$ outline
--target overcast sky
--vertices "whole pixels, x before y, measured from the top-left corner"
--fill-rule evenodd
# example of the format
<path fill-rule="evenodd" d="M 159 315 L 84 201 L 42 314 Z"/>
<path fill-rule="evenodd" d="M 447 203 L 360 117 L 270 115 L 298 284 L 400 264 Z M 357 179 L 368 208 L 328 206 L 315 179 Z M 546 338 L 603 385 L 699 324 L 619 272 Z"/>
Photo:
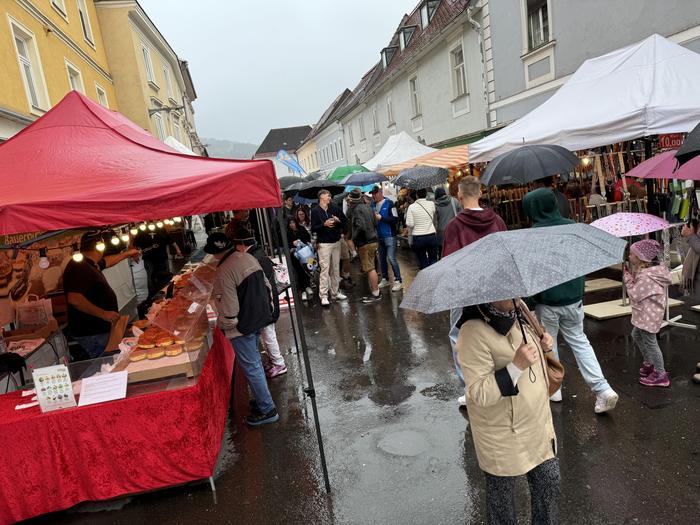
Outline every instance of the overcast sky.
<path fill-rule="evenodd" d="M 381 49 L 386 46 L 405 13 L 409 13 L 419 0 L 226 0 L 138 0 L 181 59 L 188 60 L 198 98 L 195 104 L 197 130 L 200 136 L 260 144 L 269 129 L 307 124 L 313 125 L 330 103 L 346 88 L 353 89 L 364 73 L 379 60 Z"/>

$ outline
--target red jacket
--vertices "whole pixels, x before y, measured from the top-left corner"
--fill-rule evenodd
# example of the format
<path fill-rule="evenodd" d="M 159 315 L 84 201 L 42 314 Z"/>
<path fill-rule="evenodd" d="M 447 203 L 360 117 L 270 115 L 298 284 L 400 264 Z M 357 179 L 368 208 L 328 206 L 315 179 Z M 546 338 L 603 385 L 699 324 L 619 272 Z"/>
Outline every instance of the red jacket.
<path fill-rule="evenodd" d="M 492 209 L 476 210 L 467 209 L 462 211 L 449 222 L 445 229 L 442 256 L 445 257 L 462 248 L 491 233 L 508 230 L 503 220 Z"/>

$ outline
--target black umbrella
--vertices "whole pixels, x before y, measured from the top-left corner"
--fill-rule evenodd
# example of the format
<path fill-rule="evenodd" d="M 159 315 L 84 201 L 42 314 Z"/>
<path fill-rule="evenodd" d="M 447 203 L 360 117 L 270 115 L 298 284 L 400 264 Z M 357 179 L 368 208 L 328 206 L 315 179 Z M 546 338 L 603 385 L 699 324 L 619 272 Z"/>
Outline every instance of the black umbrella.
<path fill-rule="evenodd" d="M 339 194 L 345 191 L 345 188 L 334 181 L 330 181 L 325 179 L 318 179 L 294 184 L 288 188 L 288 191 L 293 192 L 297 192 L 298 196 L 309 199 L 318 199 L 318 192 L 322 189 L 326 189 L 333 195 Z"/>
<path fill-rule="evenodd" d="M 417 166 L 417 167 L 405 169 L 392 181 L 396 186 L 415 190 L 424 189 L 438 185 L 446 182 L 449 174 L 447 170 L 443 168 L 428 166 Z"/>
<path fill-rule="evenodd" d="M 700 124 L 698 124 L 686 137 L 681 146 L 676 153 L 675 157 L 681 165 L 692 159 L 700 154 Z"/>
<path fill-rule="evenodd" d="M 482 183 L 486 185 L 496 185 L 523 184 L 554 175 L 561 174 L 566 181 L 569 173 L 578 165 L 579 159 L 575 154 L 563 147 L 555 145 L 526 145 L 498 156 L 490 162 L 480 178 Z"/>
<path fill-rule="evenodd" d="M 284 176 L 279 178 L 279 182 L 280 188 L 284 191 L 288 189 L 292 185 L 301 182 L 301 178 L 297 176 Z"/>

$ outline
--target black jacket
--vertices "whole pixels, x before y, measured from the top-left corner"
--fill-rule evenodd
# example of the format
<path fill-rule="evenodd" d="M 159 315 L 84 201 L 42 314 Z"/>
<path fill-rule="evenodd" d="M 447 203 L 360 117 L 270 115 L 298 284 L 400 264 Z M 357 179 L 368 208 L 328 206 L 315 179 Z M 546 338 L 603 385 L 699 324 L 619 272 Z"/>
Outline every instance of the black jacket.
<path fill-rule="evenodd" d="M 347 223 L 347 219 L 342 210 L 329 203 L 328 211 L 324 210 L 321 206 L 317 206 L 312 209 L 310 215 L 312 232 L 316 234 L 318 243 L 334 243 L 339 241 Z M 341 222 L 330 228 L 324 225 L 325 221 L 335 215 Z"/>
<path fill-rule="evenodd" d="M 253 245 L 248 251 L 259 263 L 270 285 L 272 292 L 273 314 L 272 313 L 273 318 L 272 322 L 277 322 L 280 316 L 279 297 L 279 291 L 278 291 L 275 277 L 274 264 L 266 254 L 263 248 L 258 245 Z"/>

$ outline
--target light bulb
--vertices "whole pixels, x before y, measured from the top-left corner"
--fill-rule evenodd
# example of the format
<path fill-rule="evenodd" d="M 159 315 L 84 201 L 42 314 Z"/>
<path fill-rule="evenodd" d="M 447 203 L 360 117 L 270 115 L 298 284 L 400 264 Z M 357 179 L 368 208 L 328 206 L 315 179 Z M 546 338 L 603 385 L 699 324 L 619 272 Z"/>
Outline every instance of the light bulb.
<path fill-rule="evenodd" d="M 72 247 L 73 251 L 72 257 L 75 262 L 82 262 L 84 257 L 83 258 L 83 254 L 79 251 L 78 243 L 74 243 Z"/>
<path fill-rule="evenodd" d="M 156 225 L 152 223 L 149 223 L 148 226 L 148 230 L 150 231 L 154 231 L 156 229 Z"/>
<path fill-rule="evenodd" d="M 136 236 L 138 233 L 138 229 L 135 227 L 134 227 L 130 229 L 130 233 L 132 236 Z"/>
<path fill-rule="evenodd" d="M 169 219 L 165 219 L 163 222 L 164 224 L 169 226 L 175 224 Z"/>
<path fill-rule="evenodd" d="M 147 227 L 145 223 L 141 223 L 143 224 L 139 225 L 139 229 L 142 231 L 144 231 L 148 228 Z"/>
<path fill-rule="evenodd" d="M 95 246 L 96 250 L 102 252 L 105 250 L 106 246 L 104 242 L 104 241 L 100 240 Z"/>
<path fill-rule="evenodd" d="M 48 258 L 47 257 L 47 252 L 46 248 L 40 248 L 39 251 L 39 266 L 41 269 L 45 269 L 49 268 L 50 264 L 50 262 Z"/>
<path fill-rule="evenodd" d="M 110 240 L 111 244 L 115 246 L 117 246 L 120 242 L 120 241 L 119 237 L 115 235 Z"/>
<path fill-rule="evenodd" d="M 182 218 L 178 216 L 173 218 L 174 222 L 179 223 L 183 222 L 182 221 Z"/>
<path fill-rule="evenodd" d="M 162 221 L 158 221 L 156 224 L 156 227 L 159 228 L 163 228 L 164 224 Z"/>
<path fill-rule="evenodd" d="M 586 166 L 590 165 L 591 161 L 592 160 L 588 157 L 584 157 L 582 160 L 582 164 L 585 166 Z"/>
<path fill-rule="evenodd" d="M 126 244 L 127 243 L 129 242 L 130 238 L 126 230 L 127 229 L 124 229 L 120 237 L 121 241 Z"/>

